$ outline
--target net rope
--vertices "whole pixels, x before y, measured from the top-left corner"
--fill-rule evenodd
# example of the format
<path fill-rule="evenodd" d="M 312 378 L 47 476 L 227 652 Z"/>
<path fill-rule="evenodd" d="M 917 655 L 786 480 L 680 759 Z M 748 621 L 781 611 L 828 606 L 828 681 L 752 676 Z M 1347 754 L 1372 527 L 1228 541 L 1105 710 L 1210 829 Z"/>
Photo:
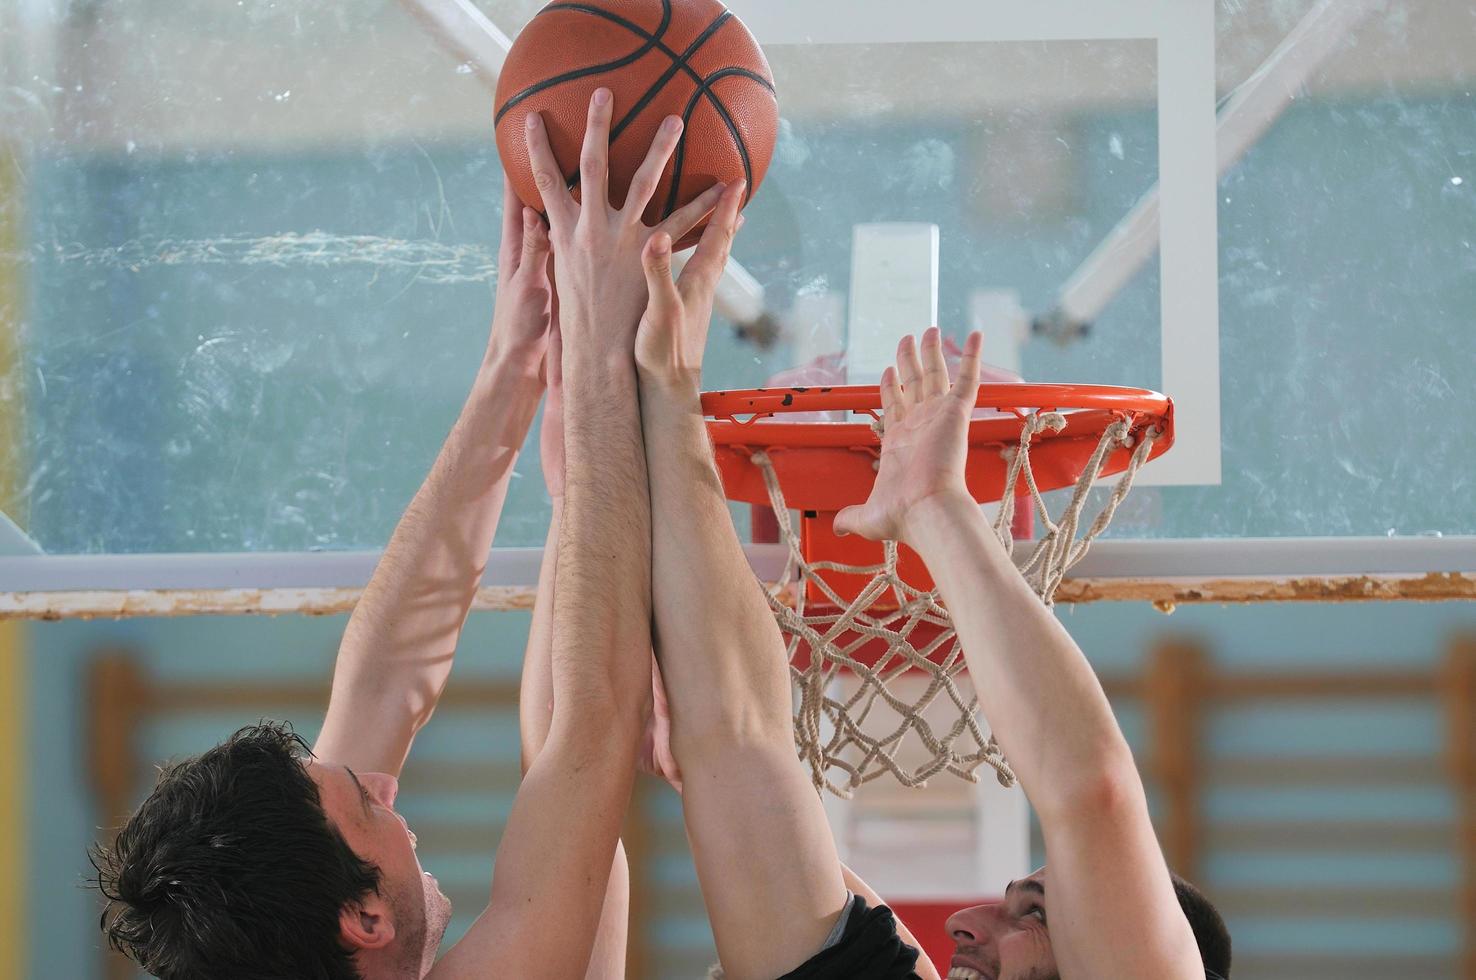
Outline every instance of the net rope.
<path fill-rule="evenodd" d="M 981 727 L 976 697 L 962 692 L 958 679 L 965 668 L 963 652 L 938 592 L 915 589 L 897 574 L 897 542 L 885 542 L 881 564 L 858 565 L 806 560 L 769 453 L 760 449 L 751 455 L 763 476 L 788 557 L 783 575 L 766 590 L 771 609 L 786 639 L 792 680 L 797 693 L 794 727 L 797 751 L 810 768 L 815 786 L 847 799 L 856 787 L 889 774 L 905 786 L 919 786 L 942 771 L 974 783 L 979 768 L 989 765 L 1001 785 L 1012 786 L 1016 779 L 994 738 Z M 1002 449 L 1009 462 L 999 514 L 992 526 L 1009 554 L 1018 546 L 1010 532 L 1018 496 L 1028 496 L 1044 531 L 1027 557 L 1016 564 L 1041 600 L 1050 607 L 1059 584 L 1110 522 L 1150 452 L 1157 431 L 1145 426 L 1135 434 L 1132 417 L 1121 417 L 1105 428 L 1058 519 L 1052 519 L 1029 462 L 1032 442 L 1043 430 L 1058 434 L 1069 425 L 1069 414 L 1037 412 L 1025 416 L 1018 444 Z M 1133 451 L 1097 516 L 1082 530 L 1089 493 L 1110 454 L 1120 446 Z M 820 572 L 867 576 L 868 582 L 852 601 L 841 596 Z M 950 706 L 946 727 L 938 727 L 923 714 L 935 704 Z M 857 658 L 859 653 L 880 643 L 885 649 L 871 664 Z M 903 694 L 897 681 L 906 674 L 924 681 Z M 843 673 L 855 678 L 848 693 L 836 683 Z M 812 586 L 825 598 L 814 603 L 806 586 Z M 909 742 L 923 749 L 907 748 L 908 762 L 899 758 Z"/>

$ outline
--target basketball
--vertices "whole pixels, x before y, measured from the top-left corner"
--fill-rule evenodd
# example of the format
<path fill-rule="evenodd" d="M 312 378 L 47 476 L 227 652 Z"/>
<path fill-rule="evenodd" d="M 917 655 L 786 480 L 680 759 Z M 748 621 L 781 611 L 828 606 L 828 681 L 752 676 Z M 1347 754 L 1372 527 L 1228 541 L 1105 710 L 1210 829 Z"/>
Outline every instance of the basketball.
<path fill-rule="evenodd" d="M 543 213 L 544 206 L 532 175 L 525 139 L 525 119 L 529 112 L 541 113 L 555 157 L 577 194 L 580 153 L 590 98 L 598 87 L 611 89 L 614 109 L 609 146 L 609 191 L 612 205 L 619 206 L 663 119 L 674 114 L 685 122 L 682 137 L 643 216 L 652 226 L 718 182 L 747 181 L 745 206 L 763 179 L 774 148 L 779 120 L 771 72 L 758 43 L 733 13 L 716 0 L 556 0 L 545 6 L 521 32 L 508 54 L 495 91 L 495 133 L 502 164 L 522 202 Z M 697 243 L 705 220 L 675 244 L 678 249 Z"/>

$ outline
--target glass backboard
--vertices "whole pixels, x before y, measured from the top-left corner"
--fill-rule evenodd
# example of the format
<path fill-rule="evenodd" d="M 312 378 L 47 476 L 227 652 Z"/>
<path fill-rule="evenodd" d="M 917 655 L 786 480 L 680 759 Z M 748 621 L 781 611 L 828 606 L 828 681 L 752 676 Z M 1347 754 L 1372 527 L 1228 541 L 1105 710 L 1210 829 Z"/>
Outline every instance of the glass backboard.
<path fill-rule="evenodd" d="M 1476 570 L 1472 313 L 1476 306 L 1476 4 L 1469 0 L 1216 3 L 1211 0 L 878 2 L 734 0 L 772 64 L 783 121 L 771 169 L 751 206 L 705 367 L 709 388 L 754 387 L 828 353 L 845 352 L 859 371 L 924 322 L 872 314 L 921 295 L 950 336 L 983 327 L 991 361 L 1030 380 L 1132 385 L 1162 390 L 1177 403 L 1178 444 L 1148 468 L 1095 560 L 1094 574 L 1285 572 L 1319 554 L 1326 570 L 1414 573 Z M 7 526 L 2 590 L 352 583 L 370 564 L 337 555 L 381 548 L 454 418 L 481 352 L 492 310 L 502 176 L 491 132 L 492 87 L 505 45 L 540 5 L 512 0 L 231 4 L 145 0 L 0 0 L 0 392 Z M 886 288 L 856 256 L 869 228 L 929 227 L 935 264 Z M 498 548 L 538 547 L 549 513 L 532 439 L 509 497 Z M 535 561 L 492 571 L 531 585 Z M 779 330 L 761 343 L 751 326 L 760 313 Z M 120 573 L 106 556 L 155 556 Z"/>

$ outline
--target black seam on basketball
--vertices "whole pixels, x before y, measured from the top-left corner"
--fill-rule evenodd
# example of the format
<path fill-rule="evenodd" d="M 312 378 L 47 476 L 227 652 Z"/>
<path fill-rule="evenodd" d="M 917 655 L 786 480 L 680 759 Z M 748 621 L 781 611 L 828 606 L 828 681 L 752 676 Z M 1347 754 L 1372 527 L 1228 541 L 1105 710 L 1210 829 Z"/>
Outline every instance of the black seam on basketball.
<path fill-rule="evenodd" d="M 744 203 L 747 204 L 753 191 L 751 160 L 739 129 L 725 106 L 712 90 L 711 85 L 726 77 L 745 77 L 763 82 L 762 77 L 745 68 L 733 66 L 715 71 L 700 81 L 683 112 L 684 137 L 677 147 L 673 162 L 673 176 L 664 210 L 663 220 L 675 210 L 678 191 L 684 165 L 685 145 L 685 128 L 699 100 L 705 96 L 712 105 L 729 132 L 740 156 L 746 182 Z"/>
<path fill-rule="evenodd" d="M 671 0 L 662 0 L 663 14 L 655 34 L 649 34 L 633 23 L 597 8 L 576 4 L 556 4 L 545 7 L 537 16 L 556 11 L 568 11 L 588 13 L 611 20 L 645 39 L 645 43 L 634 52 L 614 61 L 573 70 L 536 83 L 510 97 L 494 114 L 494 127 L 500 123 L 507 111 L 528 98 L 562 83 L 620 68 L 633 63 L 657 47 L 670 52 L 660 41 L 669 27 L 672 16 Z"/>
<path fill-rule="evenodd" d="M 702 89 L 703 80 L 690 66 L 688 62 L 733 16 L 730 11 L 724 10 L 678 55 L 662 44 L 659 49 L 673 57 L 673 62 L 614 126 L 611 130 L 608 142 L 611 146 L 676 74 L 684 72 L 697 83 L 699 93 Z M 578 185 L 578 173 L 567 182 L 570 189 Z M 685 132 L 678 145 L 679 156 L 685 143 Z M 672 182 L 673 193 L 679 181 L 679 174 Z M 669 202 L 666 210 L 668 215 L 672 209 Z M 690 114 L 690 110 L 683 119 L 684 125 Z M 719 106 L 719 112 L 726 112 Z"/>
<path fill-rule="evenodd" d="M 650 103 L 667 83 L 678 73 L 683 71 L 702 84 L 688 64 L 689 59 L 732 17 L 731 12 L 725 10 L 695 38 L 652 85 L 645 92 L 611 131 L 610 140 L 611 145 L 628 126 Z"/>
<path fill-rule="evenodd" d="M 662 221 L 674 211 L 685 153 L 685 128 L 699 98 L 706 97 L 727 128 L 739 153 L 746 181 L 745 206 L 751 198 L 753 189 L 751 160 L 741 134 L 726 107 L 711 89 L 711 84 L 725 77 L 740 76 L 755 81 L 772 94 L 776 91 L 771 81 L 749 69 L 733 66 L 719 70 L 704 78 L 689 65 L 689 59 L 734 15 L 726 9 L 680 54 L 662 42 L 672 17 L 671 0 L 663 0 L 662 20 L 653 34 L 631 21 L 607 10 L 579 3 L 550 3 L 535 16 L 562 10 L 580 12 L 599 17 L 624 28 L 647 42 L 634 53 L 615 62 L 576 70 L 544 81 L 510 98 L 495 114 L 494 127 L 514 104 L 558 84 L 628 65 L 654 49 L 666 54 L 674 62 L 611 130 L 609 141 L 610 146 L 650 103 L 663 86 L 678 72 L 683 72 L 698 85 L 682 116 L 684 131 L 675 150 L 673 176 Z M 572 190 L 580 184 L 580 173 L 577 167 L 573 174 L 565 178 L 566 188 Z"/>
<path fill-rule="evenodd" d="M 653 35 L 633 22 L 603 9 L 576 3 L 565 3 L 548 6 L 540 14 L 553 9 L 565 9 L 582 11 L 603 18 L 624 28 L 642 39 L 655 42 L 654 48 L 678 63 L 680 67 L 695 84 L 702 85 L 702 77 L 682 60 L 694 53 L 690 50 L 685 54 L 680 54 L 662 42 L 665 27 L 663 22 L 662 35 Z M 773 83 L 760 75 L 744 70 L 747 75 L 767 89 L 771 94 L 775 92 Z M 626 120 L 622 121 L 612 132 L 611 141 L 623 130 Z M 714 22 L 720 24 L 731 17 L 731 12 L 725 12 Z M 663 2 L 669 4 L 669 0 Z"/>
<path fill-rule="evenodd" d="M 766 79 L 751 70 L 737 66 L 733 66 L 713 73 L 705 80 L 704 91 L 727 127 L 741 158 L 746 182 L 744 202 L 744 207 L 748 204 L 754 192 L 754 183 L 751 166 L 751 159 L 740 129 L 732 118 L 727 107 L 712 89 L 714 83 L 726 77 L 742 77 L 758 82 L 774 95 L 773 85 Z"/>
<path fill-rule="evenodd" d="M 725 77 L 731 75 L 739 75 L 759 83 L 763 87 L 771 94 L 776 93 L 773 84 L 767 79 L 750 69 L 739 66 L 730 66 L 719 70 Z M 707 81 L 713 81 L 718 72 L 707 76 Z"/>

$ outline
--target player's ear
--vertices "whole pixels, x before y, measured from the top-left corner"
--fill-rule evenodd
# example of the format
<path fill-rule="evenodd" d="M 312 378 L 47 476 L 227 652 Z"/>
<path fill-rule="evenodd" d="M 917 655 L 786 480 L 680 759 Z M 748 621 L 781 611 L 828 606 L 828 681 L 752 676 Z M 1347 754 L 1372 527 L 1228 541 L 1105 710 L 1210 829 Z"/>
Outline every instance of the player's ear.
<path fill-rule="evenodd" d="M 395 939 L 395 925 L 391 916 L 389 903 L 376 893 L 371 892 L 359 900 L 345 904 L 339 911 L 340 940 L 352 950 L 372 950 L 386 948 Z"/>

